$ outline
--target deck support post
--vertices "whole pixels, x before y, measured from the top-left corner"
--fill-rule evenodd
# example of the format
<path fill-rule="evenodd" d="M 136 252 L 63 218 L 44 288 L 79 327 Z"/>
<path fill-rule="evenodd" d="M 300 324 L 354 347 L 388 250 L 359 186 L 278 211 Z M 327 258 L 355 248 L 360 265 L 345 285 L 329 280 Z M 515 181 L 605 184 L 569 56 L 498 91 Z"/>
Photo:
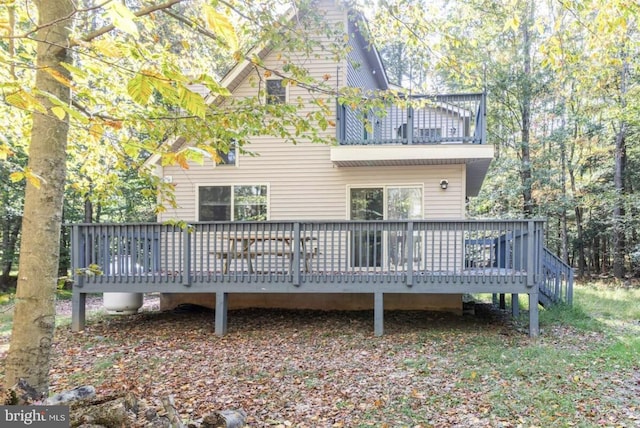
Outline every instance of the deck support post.
<path fill-rule="evenodd" d="M 538 297 L 538 293 L 536 289 L 535 292 L 529 293 L 529 335 L 532 339 L 539 335 L 539 320 Z"/>
<path fill-rule="evenodd" d="M 228 297 L 228 293 L 224 292 L 217 292 L 215 301 L 216 306 L 215 311 L 215 334 L 218 336 L 224 336 L 227 331 L 227 319 Z"/>
<path fill-rule="evenodd" d="M 513 318 L 518 318 L 520 314 L 519 299 L 518 295 L 519 294 L 515 293 L 511 295 L 512 313 Z"/>
<path fill-rule="evenodd" d="M 374 295 L 374 332 L 375 336 L 382 336 L 384 329 L 384 313 L 383 292 L 375 292 Z"/>
<path fill-rule="evenodd" d="M 72 326 L 71 324 L 72 331 L 76 332 L 84 330 L 85 326 L 86 318 L 86 293 L 79 292 L 74 290 L 72 294 Z"/>

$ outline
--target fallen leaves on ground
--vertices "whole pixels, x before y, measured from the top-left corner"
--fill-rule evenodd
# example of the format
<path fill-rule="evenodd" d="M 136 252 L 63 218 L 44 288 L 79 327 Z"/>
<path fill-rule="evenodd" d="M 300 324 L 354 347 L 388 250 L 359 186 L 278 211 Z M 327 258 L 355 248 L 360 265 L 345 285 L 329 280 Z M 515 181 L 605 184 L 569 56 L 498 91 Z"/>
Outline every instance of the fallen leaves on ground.
<path fill-rule="evenodd" d="M 172 393 L 177 407 L 184 420 L 194 420 L 216 410 L 243 408 L 247 413 L 249 427 L 385 427 L 547 426 L 552 422 L 631 427 L 640 424 L 638 369 L 602 374 L 596 360 L 591 371 L 581 363 L 579 367 L 569 358 L 549 368 L 535 362 L 548 348 L 567 356 L 579 356 L 606 339 L 601 333 L 583 333 L 559 327 L 550 330 L 540 339 L 532 340 L 502 312 L 480 307 L 474 316 L 462 316 L 424 312 L 385 312 L 385 336 L 373 336 L 373 313 L 275 310 L 241 310 L 229 312 L 229 333 L 223 337 L 214 336 L 214 311 L 193 308 L 162 312 L 145 312 L 132 316 L 90 318 L 86 330 L 75 334 L 66 326 L 57 329 L 51 376 L 51 391 L 57 392 L 83 384 L 93 384 L 101 396 L 128 390 L 151 401 Z M 557 401 L 561 396 L 582 397 L 574 406 Z"/>

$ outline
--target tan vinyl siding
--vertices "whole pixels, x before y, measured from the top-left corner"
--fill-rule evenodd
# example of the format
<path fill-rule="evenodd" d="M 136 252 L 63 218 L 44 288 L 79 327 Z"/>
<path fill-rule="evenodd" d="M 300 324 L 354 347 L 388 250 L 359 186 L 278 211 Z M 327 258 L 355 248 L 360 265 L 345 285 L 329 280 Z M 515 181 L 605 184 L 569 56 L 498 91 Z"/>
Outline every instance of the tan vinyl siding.
<path fill-rule="evenodd" d="M 329 146 L 303 144 L 295 146 L 273 141 L 255 143 L 255 150 L 261 154 L 256 157 L 240 156 L 238 168 L 216 168 L 210 162 L 203 166 L 192 165 L 188 171 L 177 167 L 165 167 L 165 175 L 171 176 L 176 188 L 175 194 L 179 208 L 163 214 L 161 220 L 172 218 L 193 221 L 197 220 L 197 185 L 267 185 L 269 189 L 268 217 L 272 220 L 340 220 L 347 219 L 348 195 L 347 186 L 388 186 L 409 185 L 424 186 L 424 215 L 426 219 L 464 219 L 464 165 L 339 168 L 334 167 L 329 160 Z M 442 190 L 439 184 L 441 179 L 449 180 L 448 190 Z"/>
<path fill-rule="evenodd" d="M 253 138 L 245 148 L 257 155 L 239 154 L 237 166 L 216 167 L 210 160 L 203 165 L 192 164 L 187 171 L 177 166 L 163 167 L 164 176 L 170 176 L 175 186 L 175 195 L 178 207 L 161 214 L 160 220 L 177 219 L 197 221 L 197 187 L 205 185 L 267 185 L 269 189 L 267 215 L 270 220 L 347 220 L 347 187 L 366 185 L 386 186 L 397 185 L 416 185 L 424 188 L 424 213 L 426 219 L 458 219 L 464 217 L 464 204 L 465 186 L 464 165 L 397 166 L 375 167 L 337 168 L 330 160 L 330 145 L 335 143 L 335 128 L 331 127 L 322 133 L 326 136 L 327 145 L 304 142 L 297 145 L 286 143 L 279 138 L 262 136 Z M 326 74 L 330 76 L 326 83 L 334 86 L 338 84 L 337 63 L 327 53 L 317 48 L 312 55 L 299 57 L 301 64 L 310 70 L 315 77 L 320 78 Z M 289 103 L 301 98 L 306 106 L 299 113 L 304 115 L 315 108 L 308 103 L 312 98 L 323 97 L 333 111 L 335 101 L 327 95 L 310 94 L 307 89 L 297 86 L 288 86 Z M 358 73 L 351 75 L 352 83 L 374 88 L 375 83 L 363 56 L 362 47 L 353 42 L 352 55 L 364 62 Z M 258 96 L 260 76 L 254 70 L 235 89 L 233 95 L 238 98 Z M 277 69 L 282 68 L 282 59 L 278 52 L 271 51 L 264 60 L 266 67 Z M 346 22 L 345 13 L 340 9 L 333 7 L 326 18 L 340 22 Z M 449 187 L 445 192 L 438 186 L 441 179 L 449 180 Z"/>

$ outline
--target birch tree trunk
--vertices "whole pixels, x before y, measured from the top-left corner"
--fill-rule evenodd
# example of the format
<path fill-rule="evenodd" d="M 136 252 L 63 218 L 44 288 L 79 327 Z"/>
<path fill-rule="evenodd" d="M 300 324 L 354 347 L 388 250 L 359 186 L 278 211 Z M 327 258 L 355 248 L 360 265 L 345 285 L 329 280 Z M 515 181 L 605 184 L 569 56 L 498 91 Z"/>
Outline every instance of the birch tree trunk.
<path fill-rule="evenodd" d="M 6 361 L 5 386 L 12 386 L 20 378 L 24 379 L 39 392 L 43 394 L 47 392 L 50 355 L 55 323 L 55 295 L 59 255 L 59 245 L 66 166 L 66 152 L 68 128 L 68 116 L 60 120 L 50 110 L 51 105 L 45 96 L 37 94 L 39 101 L 47 108 L 47 112 L 34 112 L 28 165 L 32 172 L 41 178 L 39 188 L 29 181 L 26 188 L 20 252 L 20 260 L 12 334 L 8 356 Z M 39 15 L 37 37 L 37 56 L 36 87 L 39 91 L 51 94 L 65 103 L 70 102 L 70 88 L 55 78 L 55 73 L 69 77 L 61 62 L 71 62 L 68 47 L 74 7 L 72 0 L 35 0 Z"/>

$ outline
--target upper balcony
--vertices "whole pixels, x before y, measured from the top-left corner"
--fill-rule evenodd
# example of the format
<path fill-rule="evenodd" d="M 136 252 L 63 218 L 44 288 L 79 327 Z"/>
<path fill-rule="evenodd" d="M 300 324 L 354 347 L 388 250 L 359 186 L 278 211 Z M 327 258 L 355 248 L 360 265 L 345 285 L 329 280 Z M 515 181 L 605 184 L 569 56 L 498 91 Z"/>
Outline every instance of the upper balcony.
<path fill-rule="evenodd" d="M 382 100 L 372 102 L 376 107 L 355 108 L 345 105 L 337 105 L 337 137 L 338 145 L 332 148 L 331 159 L 338 166 L 421 165 L 451 163 L 474 163 L 481 162 L 484 173 L 493 155 L 493 147 L 486 144 L 486 95 L 482 93 L 427 96 L 423 95 L 391 100 Z"/>
<path fill-rule="evenodd" d="M 354 109 L 344 105 L 338 105 L 337 124 L 337 138 L 340 145 L 439 144 L 482 144 L 486 143 L 486 95 L 482 93 L 475 94 L 425 95 L 413 96 L 391 100 L 370 100 L 375 106 L 365 110 L 361 108 Z"/>

